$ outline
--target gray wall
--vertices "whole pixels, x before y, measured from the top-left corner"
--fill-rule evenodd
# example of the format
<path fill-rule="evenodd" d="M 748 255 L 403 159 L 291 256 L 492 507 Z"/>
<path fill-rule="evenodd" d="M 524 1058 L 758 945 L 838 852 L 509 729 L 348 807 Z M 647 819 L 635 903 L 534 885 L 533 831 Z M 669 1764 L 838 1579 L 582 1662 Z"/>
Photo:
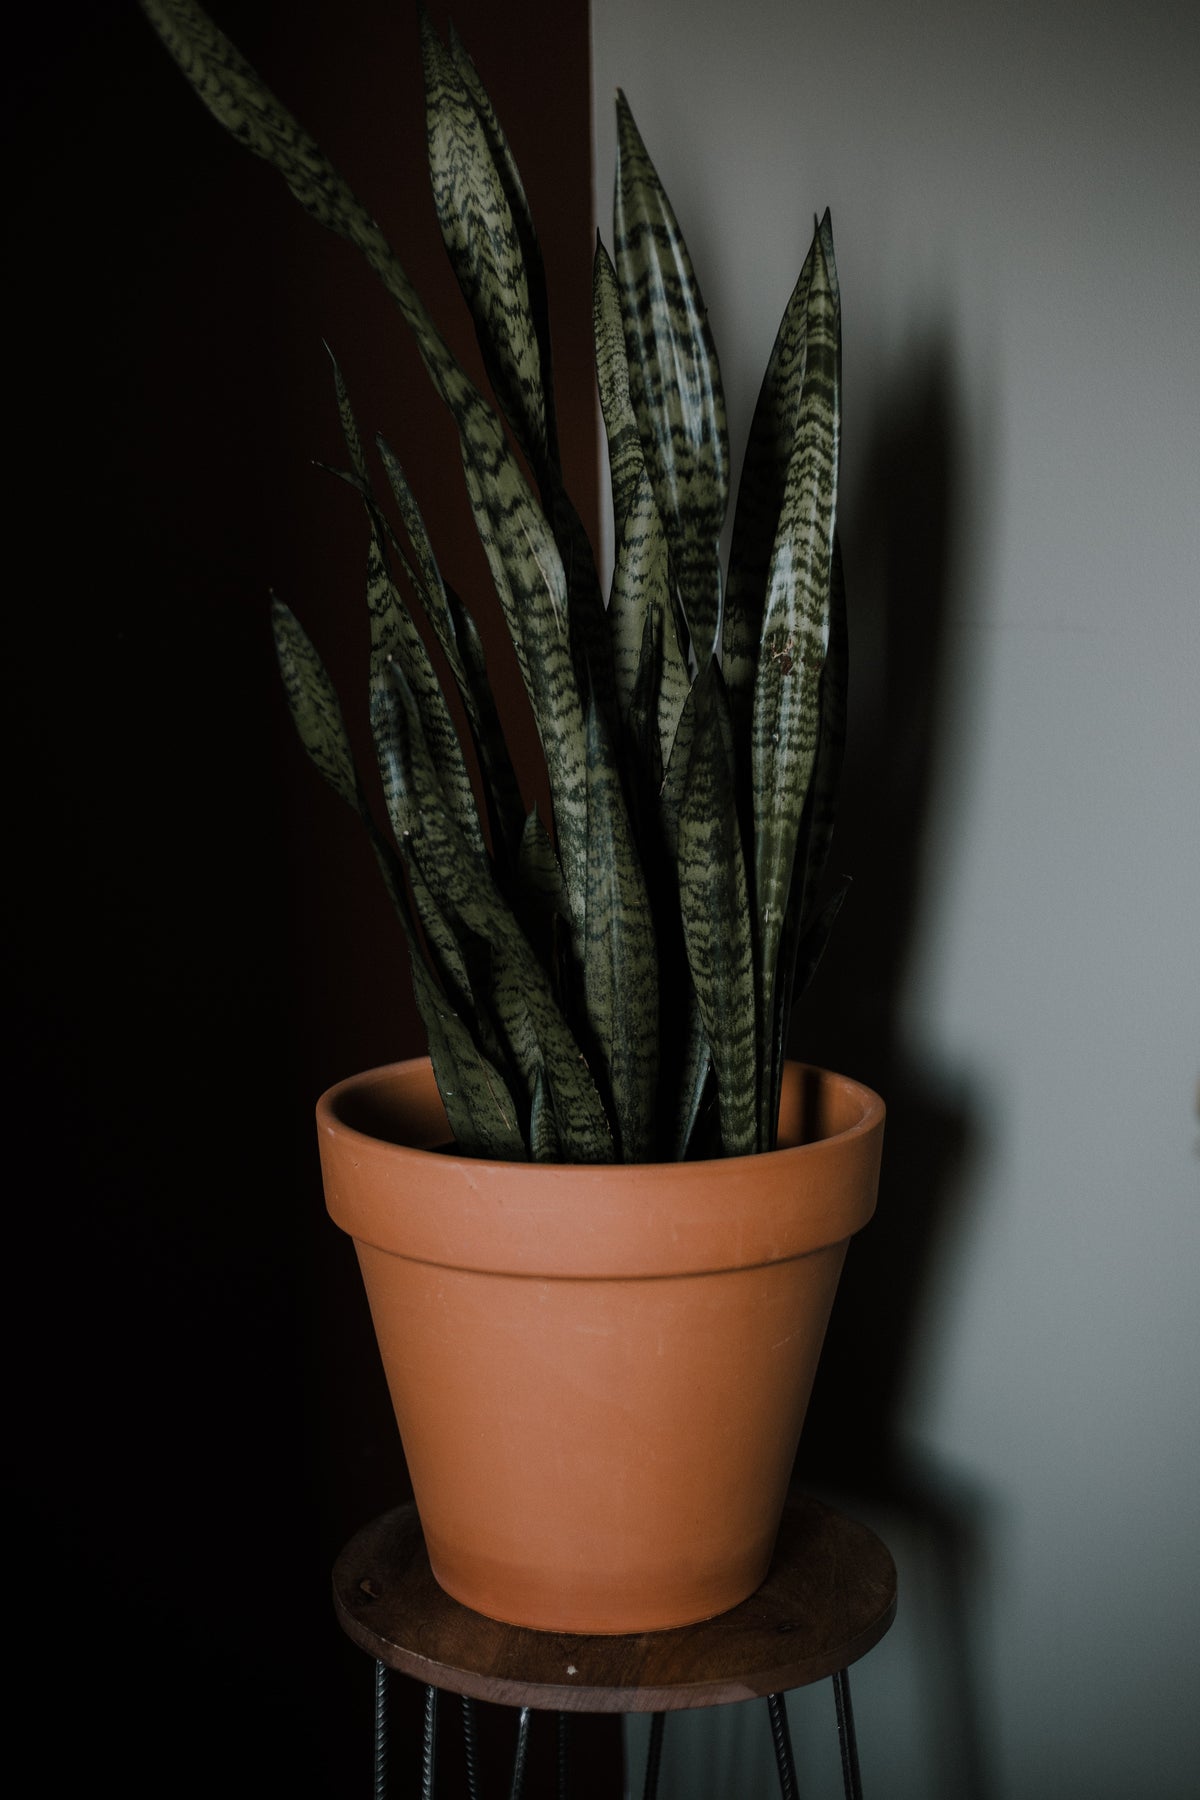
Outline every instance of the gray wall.
<path fill-rule="evenodd" d="M 836 1491 L 885 1535 L 901 1569 L 901 1612 L 892 1634 L 854 1673 L 866 1791 L 881 1797 L 1181 1799 L 1200 1790 L 1196 1673 L 1200 1191 L 1200 826 L 1199 448 L 1200 136 L 1195 120 L 1200 34 L 1193 8 L 849 1 L 825 9 L 769 0 L 594 0 L 598 221 L 611 244 L 612 90 L 623 86 L 688 236 L 720 348 L 736 444 L 817 211 L 832 207 L 844 307 L 845 418 L 842 523 L 857 661 L 842 856 L 857 885 L 796 1046 L 890 1083 L 890 1139 L 878 1231 L 910 1281 L 902 1331 L 857 1303 L 854 1354 L 872 1404 L 887 1390 L 888 1479 L 846 1478 Z M 735 1711 L 673 1720 L 665 1796 L 772 1792 L 765 1719 Z M 797 1694 L 791 1710 L 807 1795 L 838 1791 L 831 1697 Z M 854 1380 L 838 1391 L 853 1422 Z"/>

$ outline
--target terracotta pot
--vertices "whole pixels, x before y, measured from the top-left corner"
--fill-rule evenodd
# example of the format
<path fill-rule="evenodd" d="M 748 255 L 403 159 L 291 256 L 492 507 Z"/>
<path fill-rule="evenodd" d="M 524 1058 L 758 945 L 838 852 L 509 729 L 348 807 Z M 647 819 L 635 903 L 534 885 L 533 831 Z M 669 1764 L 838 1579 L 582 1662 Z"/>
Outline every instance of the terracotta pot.
<path fill-rule="evenodd" d="M 793 1064 L 786 1070 L 779 1149 L 763 1155 L 685 1164 L 578 1166 L 488 1163 L 443 1152 L 449 1129 L 427 1058 L 371 1070 L 332 1087 L 317 1105 L 327 1211 L 354 1240 L 433 1570 L 446 1592 L 474 1610 L 508 1623 L 569 1633 L 621 1633 L 675 1627 L 715 1615 L 746 1599 L 766 1576 L 820 1351 L 849 1239 L 874 1212 L 885 1108 L 876 1094 L 847 1078 Z"/>

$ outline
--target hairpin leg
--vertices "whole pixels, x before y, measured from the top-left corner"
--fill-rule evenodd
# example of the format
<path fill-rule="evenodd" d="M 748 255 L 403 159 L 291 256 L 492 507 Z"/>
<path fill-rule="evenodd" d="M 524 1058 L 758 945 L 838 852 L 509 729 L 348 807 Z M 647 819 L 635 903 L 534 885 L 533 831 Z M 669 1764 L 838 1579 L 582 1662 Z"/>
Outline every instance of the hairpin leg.
<path fill-rule="evenodd" d="M 643 1800 L 656 1800 L 665 1720 L 665 1712 L 656 1712 L 651 1717 L 650 1731 L 643 1794 Z"/>
<path fill-rule="evenodd" d="M 777 1693 L 767 1696 L 782 1800 L 797 1800 L 797 1784 L 784 1694 Z"/>
<path fill-rule="evenodd" d="M 377 1660 L 375 1666 L 373 1778 L 373 1800 L 386 1800 L 387 1786 L 388 1729 L 387 1703 L 388 1697 L 388 1667 L 383 1661 Z"/>
<path fill-rule="evenodd" d="M 461 1702 L 468 1796 L 468 1800 L 479 1800 L 475 1706 L 474 1701 L 470 1696 L 462 1695 Z"/>
<path fill-rule="evenodd" d="M 510 1792 L 510 1800 L 520 1800 L 523 1785 L 531 1715 L 531 1709 L 527 1706 L 520 1708 L 512 1781 Z"/>
<path fill-rule="evenodd" d="M 862 1800 L 862 1792 L 848 1674 L 844 1668 L 833 1676 L 844 1789 L 846 1800 Z"/>
<path fill-rule="evenodd" d="M 570 1715 L 560 1711 L 557 1716 L 557 1790 L 558 1800 L 568 1800 L 569 1788 L 569 1753 Z"/>
<path fill-rule="evenodd" d="M 425 1692 L 423 1748 L 423 1763 L 421 1800 L 434 1800 L 435 1789 L 438 1691 L 435 1686 L 427 1686 Z"/>

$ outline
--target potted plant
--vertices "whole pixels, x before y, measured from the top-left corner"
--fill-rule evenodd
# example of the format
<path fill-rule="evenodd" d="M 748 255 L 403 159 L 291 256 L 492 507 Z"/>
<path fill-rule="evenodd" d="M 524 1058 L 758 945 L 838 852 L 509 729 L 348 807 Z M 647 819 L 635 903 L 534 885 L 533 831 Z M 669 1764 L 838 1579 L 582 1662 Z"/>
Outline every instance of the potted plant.
<path fill-rule="evenodd" d="M 625 1631 L 679 1625 L 732 1607 L 764 1578 L 846 1245 L 874 1209 L 884 1107 L 849 1078 L 787 1062 L 789 1016 L 820 958 L 845 888 L 825 885 L 845 719 L 846 622 L 835 520 L 840 408 L 840 303 L 829 213 L 820 222 L 780 326 L 749 434 L 726 569 L 718 553 L 731 484 L 718 358 L 683 236 L 622 96 L 612 253 L 598 241 L 593 275 L 596 368 L 609 452 L 616 560 L 607 593 L 563 479 L 557 450 L 546 289 L 526 195 L 491 103 L 465 49 L 421 18 L 430 169 L 441 232 L 478 338 L 493 398 L 469 382 L 366 208 L 194 0 L 141 0 L 146 15 L 206 105 L 249 149 L 273 163 L 307 211 L 355 244 L 388 289 L 458 430 L 470 503 L 545 756 L 550 818 L 524 807 L 470 607 L 445 583 L 400 458 L 380 440 L 377 483 L 340 372 L 333 373 L 350 483 L 366 508 L 371 639 L 370 720 L 388 818 L 373 815 L 328 674 L 284 602 L 272 600 L 279 664 L 299 736 L 322 774 L 360 815 L 406 939 L 429 1056 L 350 1077 L 318 1101 L 319 1139 L 328 1212 L 354 1239 L 432 1563 L 441 1585 L 467 1604 L 506 1621 L 568 1631 Z M 415 621 L 420 611 L 441 655 L 441 676 Z M 445 684 L 455 690 L 466 731 L 456 729 Z"/>

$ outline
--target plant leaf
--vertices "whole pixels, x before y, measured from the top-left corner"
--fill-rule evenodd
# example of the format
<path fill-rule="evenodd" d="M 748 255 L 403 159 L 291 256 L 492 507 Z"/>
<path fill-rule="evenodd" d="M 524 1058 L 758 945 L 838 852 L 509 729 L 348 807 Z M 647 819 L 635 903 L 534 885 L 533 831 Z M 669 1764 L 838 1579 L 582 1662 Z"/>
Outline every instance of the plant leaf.
<path fill-rule="evenodd" d="M 349 739 L 337 694 L 315 647 L 287 605 L 272 595 L 271 616 L 276 655 L 291 716 L 305 750 L 323 777 L 348 804 L 358 809 L 360 792 Z"/>
<path fill-rule="evenodd" d="M 500 1072 L 482 1054 L 468 1029 L 437 987 L 419 955 L 412 963 L 414 989 L 429 1043 L 431 1062 L 455 1143 L 465 1154 L 509 1161 L 526 1161 L 530 1153 L 520 1130 L 518 1110 Z"/>
<path fill-rule="evenodd" d="M 848 673 L 848 636 L 843 567 L 839 541 L 835 530 L 831 555 L 829 643 L 821 678 L 818 748 L 802 829 L 801 849 L 803 876 L 799 917 L 801 930 L 807 931 L 817 892 L 829 861 L 846 736 Z"/>
<path fill-rule="evenodd" d="M 487 373 L 502 409 L 535 473 L 557 463 L 557 451 L 552 452 L 543 343 L 533 316 L 526 250 L 537 245 L 526 199 L 494 111 L 460 45 L 456 57 L 444 47 L 423 7 L 420 22 L 430 168 L 435 205 L 444 243 L 462 293 L 470 309 Z M 464 77 L 468 69 L 474 78 L 469 87 Z M 513 210 L 514 182 L 519 214 Z"/>
<path fill-rule="evenodd" d="M 630 389 L 624 326 L 616 271 L 598 235 L 593 266 L 593 328 L 598 390 L 607 439 L 615 532 L 619 538 L 644 474 L 645 464 Z"/>
<path fill-rule="evenodd" d="M 485 802 L 491 827 L 494 853 L 501 866 L 509 869 L 515 861 L 523 830 L 524 806 L 489 681 L 483 647 L 474 620 L 458 596 L 444 585 L 422 516 L 400 462 L 381 437 L 376 442 L 412 549 L 415 566 L 408 574 L 449 666 L 462 700 L 482 776 Z"/>
<path fill-rule="evenodd" d="M 435 387 L 456 419 L 473 513 L 529 695 L 545 753 L 574 933 L 582 933 L 587 873 L 583 714 L 571 652 L 566 579 L 554 537 L 534 499 L 497 415 L 478 393 L 453 356 L 377 224 L 324 154 L 195 0 L 139 0 L 144 12 L 202 101 L 235 138 L 278 170 L 305 211 L 358 247 L 400 309 Z"/>
<path fill-rule="evenodd" d="M 760 1122 L 764 1147 L 773 1141 L 780 1069 L 775 1048 L 780 954 L 788 915 L 801 823 L 818 747 L 820 683 L 828 643 L 832 548 L 835 522 L 839 424 L 838 318 L 821 243 L 817 238 L 807 300 L 805 372 L 800 405 L 800 425 L 790 464 L 771 563 L 754 695 L 751 744 L 755 858 L 754 905 L 760 976 L 760 1056 L 768 1075 L 760 1095 Z"/>
<path fill-rule="evenodd" d="M 437 775 L 422 735 L 419 711 L 400 671 L 393 665 L 390 683 L 378 685 L 372 699 L 376 709 L 391 711 L 389 786 L 395 797 L 393 813 L 405 864 L 417 871 L 440 913 L 451 923 L 458 938 L 475 937 L 487 946 L 493 973 L 492 1001 L 500 1033 L 532 1096 L 538 1067 L 543 1065 L 564 1157 L 580 1162 L 613 1161 L 613 1137 L 600 1098 L 578 1045 L 557 1006 L 546 974 L 493 882 L 489 868 L 473 856 L 442 801 Z"/>
<path fill-rule="evenodd" d="M 614 249 L 625 328 L 631 394 L 648 472 L 671 551 L 698 662 L 701 666 L 715 646 L 721 605 L 718 545 L 728 502 L 729 481 L 727 428 L 720 372 L 706 310 L 679 225 L 622 93 L 617 94 L 618 153 L 614 221 Z"/>
<path fill-rule="evenodd" d="M 771 555 L 779 524 L 789 468 L 799 428 L 805 361 L 808 293 L 816 249 L 815 236 L 780 323 L 756 403 L 743 460 L 732 534 L 723 624 L 723 670 L 736 723 L 749 714 Z"/>
<path fill-rule="evenodd" d="M 427 651 L 391 579 L 377 535 L 373 531 L 368 548 L 367 604 L 370 621 L 372 686 L 395 664 L 402 670 L 421 716 L 422 730 L 438 773 L 440 790 L 459 830 L 481 861 L 487 856 L 473 791 L 457 733 Z"/>
<path fill-rule="evenodd" d="M 734 802 L 731 729 L 719 666 L 712 656 L 692 688 L 693 733 L 678 823 L 678 851 L 680 902 L 688 960 L 716 1078 L 722 1144 L 726 1155 L 748 1154 L 757 1148 L 757 1075 L 754 967 L 747 878 Z"/>
<path fill-rule="evenodd" d="M 656 946 L 643 873 L 635 849 L 620 781 L 594 701 L 587 715 L 589 827 L 588 921 L 584 975 L 588 1019 L 607 1079 L 619 1156 L 623 1161 L 645 1161 L 653 1155 L 659 1036 L 659 1005 Z"/>

